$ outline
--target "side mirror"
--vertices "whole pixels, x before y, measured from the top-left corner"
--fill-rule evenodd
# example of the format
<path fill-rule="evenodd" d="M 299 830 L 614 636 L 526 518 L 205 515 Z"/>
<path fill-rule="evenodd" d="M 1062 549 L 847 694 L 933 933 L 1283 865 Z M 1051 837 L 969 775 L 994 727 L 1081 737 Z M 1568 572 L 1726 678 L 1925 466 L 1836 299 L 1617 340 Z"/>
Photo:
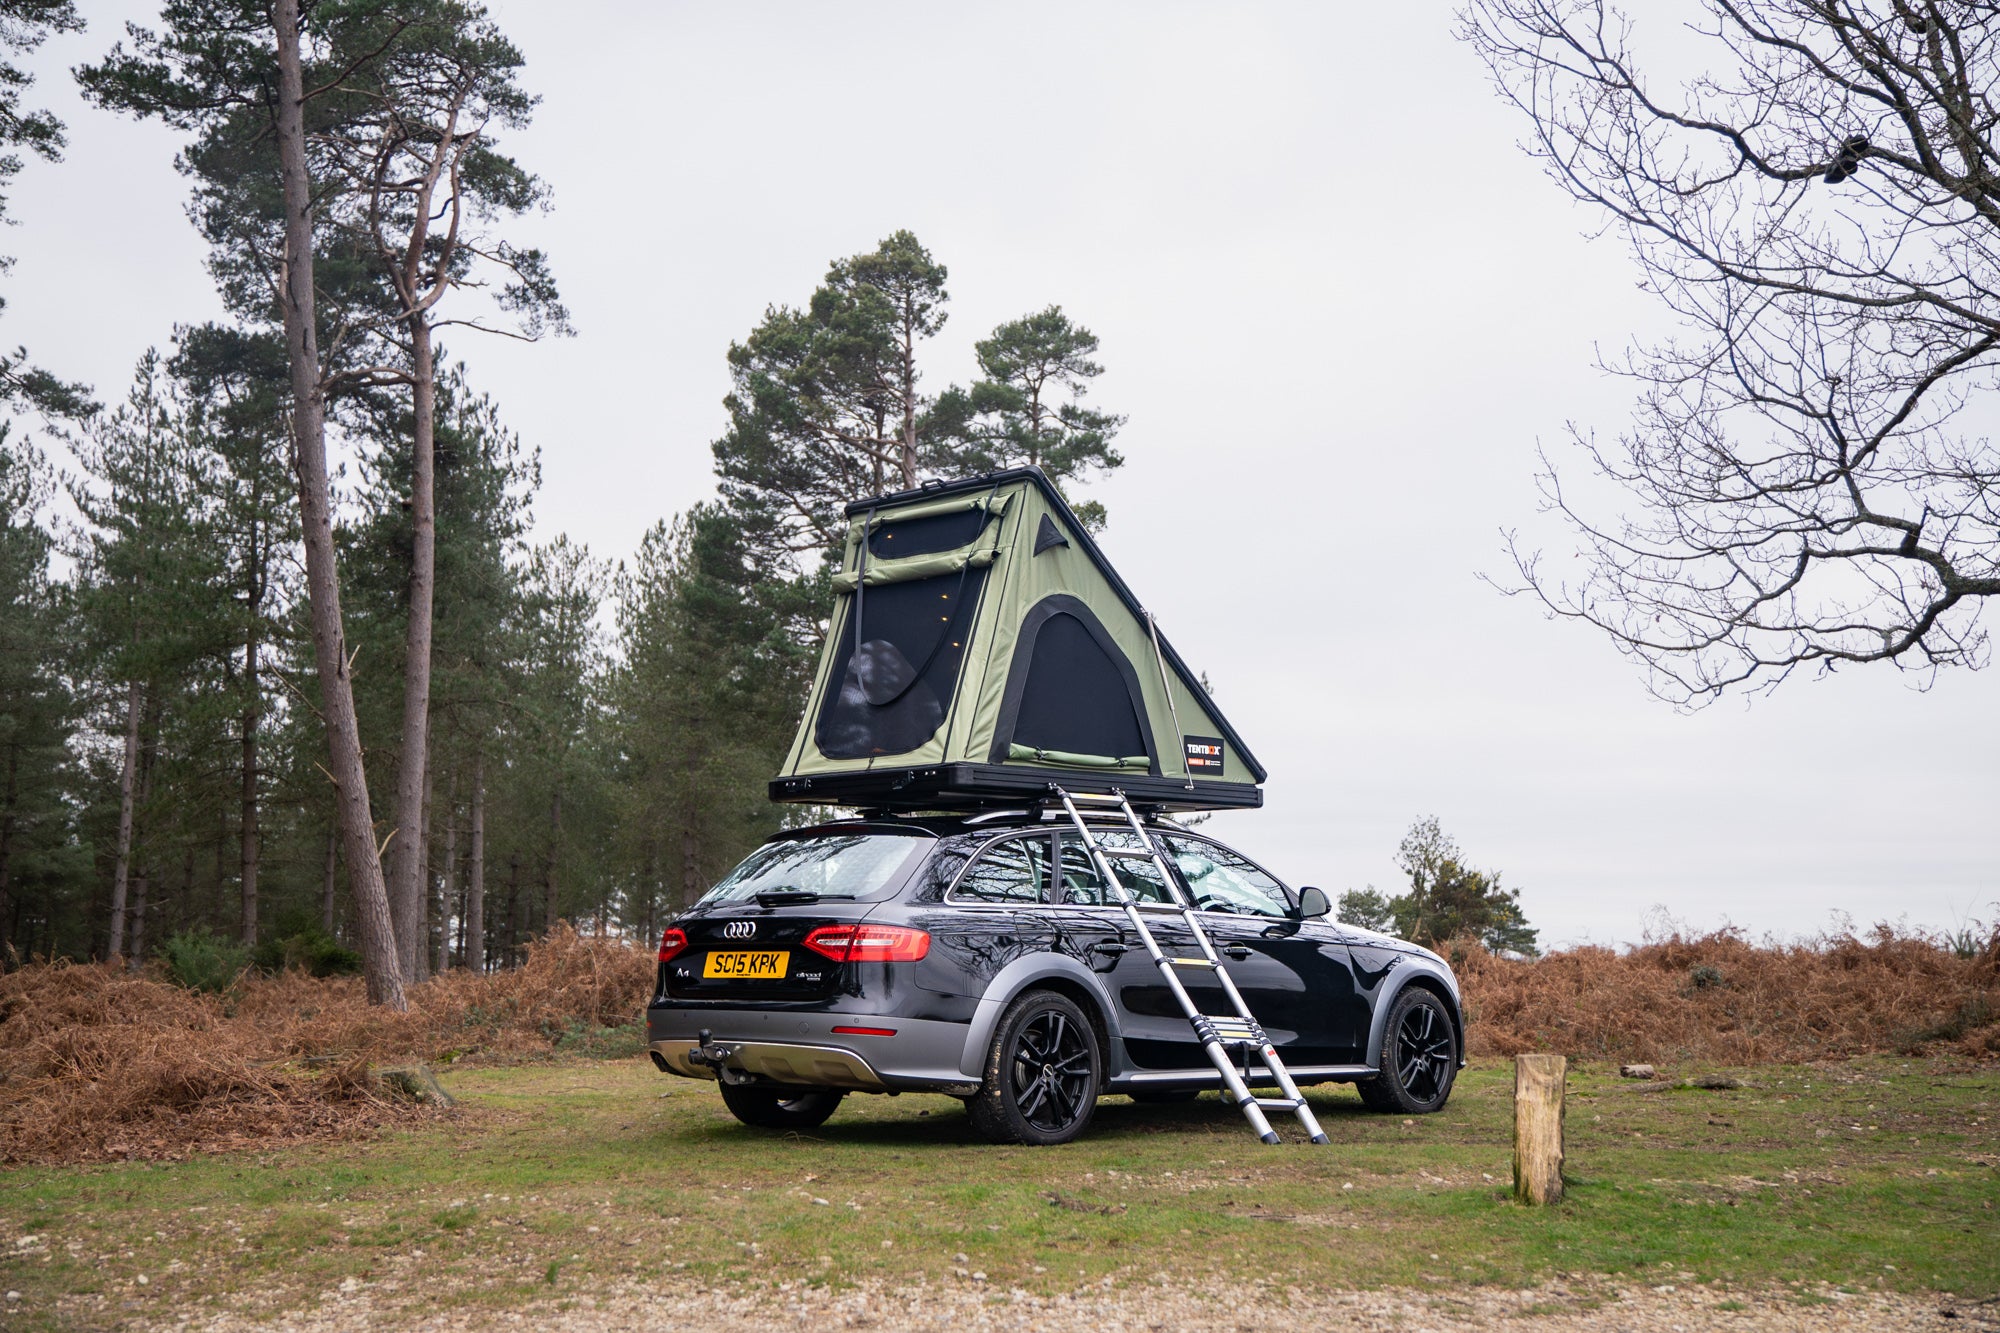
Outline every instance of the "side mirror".
<path fill-rule="evenodd" d="M 1320 918 L 1328 916 L 1333 912 L 1333 905 L 1324 891 L 1320 888 L 1307 886 L 1300 889 L 1300 915 L 1304 918 Z"/>

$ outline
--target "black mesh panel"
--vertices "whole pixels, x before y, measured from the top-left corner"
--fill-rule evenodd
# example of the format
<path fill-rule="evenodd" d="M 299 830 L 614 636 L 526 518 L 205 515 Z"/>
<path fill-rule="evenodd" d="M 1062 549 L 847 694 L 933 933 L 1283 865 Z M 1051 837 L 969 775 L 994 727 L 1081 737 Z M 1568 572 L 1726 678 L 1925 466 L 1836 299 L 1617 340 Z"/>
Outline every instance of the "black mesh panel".
<path fill-rule="evenodd" d="M 956 550 L 969 545 L 979 536 L 985 525 L 987 514 L 984 509 L 970 509 L 960 512 L 884 523 L 869 535 L 869 552 L 874 559 L 889 559 Z"/>
<path fill-rule="evenodd" d="M 945 719 L 964 654 L 965 639 L 987 570 L 976 570 L 857 590 L 830 677 L 838 685 L 827 692 L 816 724 L 815 742 L 828 758 L 849 759 L 906 754 L 932 737 Z"/>
<path fill-rule="evenodd" d="M 1037 633 L 1012 735 L 1013 742 L 1042 749 L 1113 758 L 1143 756 L 1149 751 L 1122 671 L 1078 618 L 1061 611 L 1045 620 Z"/>

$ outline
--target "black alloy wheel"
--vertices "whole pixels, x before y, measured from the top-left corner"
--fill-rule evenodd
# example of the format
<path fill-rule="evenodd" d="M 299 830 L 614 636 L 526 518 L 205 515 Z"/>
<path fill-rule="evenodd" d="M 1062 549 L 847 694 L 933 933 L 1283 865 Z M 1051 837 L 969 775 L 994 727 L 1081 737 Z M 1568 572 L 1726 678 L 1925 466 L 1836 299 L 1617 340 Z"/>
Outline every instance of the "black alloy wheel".
<path fill-rule="evenodd" d="M 1102 1064 L 1095 1032 L 1080 1007 L 1065 996 L 1047 991 L 1032 991 L 1016 1000 L 1003 1016 L 988 1055 L 981 1091 L 967 1103 L 975 1128 L 991 1142 L 1048 1145 L 1068 1142 L 1082 1132 L 1093 1115 L 1102 1080 Z"/>
<path fill-rule="evenodd" d="M 1362 1099 L 1372 1110 L 1403 1114 L 1427 1114 L 1442 1109 L 1448 1099 L 1459 1063 L 1456 1033 L 1441 1001 L 1431 991 L 1412 985 L 1397 998 L 1385 1025 L 1383 1043 L 1378 1062 L 1380 1075 L 1356 1084 Z"/>
<path fill-rule="evenodd" d="M 835 1111 L 846 1094 L 842 1090 L 783 1089 L 722 1083 L 721 1094 L 726 1107 L 742 1123 L 758 1128 L 800 1130 L 815 1128 L 824 1123 Z"/>

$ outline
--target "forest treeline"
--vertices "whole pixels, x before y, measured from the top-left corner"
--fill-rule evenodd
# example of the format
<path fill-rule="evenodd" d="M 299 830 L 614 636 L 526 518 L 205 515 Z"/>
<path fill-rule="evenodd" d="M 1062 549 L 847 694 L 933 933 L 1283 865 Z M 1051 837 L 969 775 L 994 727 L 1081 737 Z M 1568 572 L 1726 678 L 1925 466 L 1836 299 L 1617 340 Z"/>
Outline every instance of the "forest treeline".
<path fill-rule="evenodd" d="M 168 329 L 106 403 L 17 352 L 0 361 L 0 967 L 39 957 L 148 959 L 168 944 L 249 949 L 266 967 L 368 968 L 370 998 L 399 1005 L 400 985 L 448 968 L 504 968 L 563 918 L 646 935 L 789 816 L 764 798 L 796 723 L 830 604 L 827 563 L 848 500 L 942 476 L 1033 462 L 1066 489 L 1122 463 L 1111 443 L 1122 420 L 1086 405 L 1098 340 L 1053 304 L 1001 325 L 976 345 L 974 375 L 938 390 L 927 347 L 948 316 L 947 270 L 907 231 L 832 266 L 802 305 L 776 304 L 727 354 L 731 384 L 714 439 L 659 443 L 713 452 L 717 497 L 655 523 L 629 558 L 613 560 L 533 521 L 545 442 L 522 440 L 478 378 L 477 345 L 494 331 L 530 340 L 569 332 L 550 259 L 506 234 L 550 195 L 501 143 L 533 113 L 519 54 L 477 6 L 432 0 L 354 0 L 338 5 L 181 0 L 75 75 L 94 104 L 162 122 L 188 135 L 178 160 L 229 319 Z M 17 104 L 30 79 L 0 59 L 0 150 L 59 157 L 62 126 Z M 82 24 L 69 3 L 0 0 L 0 57 Z"/>

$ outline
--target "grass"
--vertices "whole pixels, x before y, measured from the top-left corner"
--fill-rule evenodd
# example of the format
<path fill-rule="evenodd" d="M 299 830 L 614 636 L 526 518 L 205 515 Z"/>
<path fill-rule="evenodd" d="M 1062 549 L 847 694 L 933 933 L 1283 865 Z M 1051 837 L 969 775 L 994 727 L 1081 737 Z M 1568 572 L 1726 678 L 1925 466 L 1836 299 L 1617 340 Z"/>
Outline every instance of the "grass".
<path fill-rule="evenodd" d="M 974 1141 L 960 1105 L 944 1097 L 852 1098 L 813 1135 L 773 1136 L 736 1125 L 711 1087 L 662 1076 L 637 1059 L 590 1060 L 448 1072 L 444 1082 L 465 1104 L 453 1119 L 354 1143 L 156 1163 L 0 1171 L 0 1286 L 23 1293 L 0 1313 L 5 1328 L 99 1327 L 131 1316 L 227 1307 L 268 1315 L 353 1280 L 430 1307 L 572 1297 L 625 1278 L 812 1285 L 912 1278 L 1054 1293 L 1099 1284 L 1261 1273 L 1282 1284 L 1425 1289 L 1562 1280 L 1716 1284 L 1728 1291 L 1794 1286 L 1802 1302 L 1829 1286 L 1992 1295 L 2000 1285 L 2000 1069 L 1876 1057 L 1838 1064 L 1750 1070 L 1745 1089 L 1640 1091 L 1601 1067 L 1572 1068 L 1568 1113 L 1569 1195 L 1558 1209 L 1526 1210 L 1508 1200 L 1511 1068 L 1494 1060 L 1468 1068 L 1446 1113 L 1414 1120 L 1368 1114 L 1347 1088 L 1312 1093 L 1333 1146 L 1263 1148 L 1215 1097 L 1182 1107 L 1141 1107 L 1110 1097 L 1085 1140 L 1061 1149 L 997 1148 Z"/>

